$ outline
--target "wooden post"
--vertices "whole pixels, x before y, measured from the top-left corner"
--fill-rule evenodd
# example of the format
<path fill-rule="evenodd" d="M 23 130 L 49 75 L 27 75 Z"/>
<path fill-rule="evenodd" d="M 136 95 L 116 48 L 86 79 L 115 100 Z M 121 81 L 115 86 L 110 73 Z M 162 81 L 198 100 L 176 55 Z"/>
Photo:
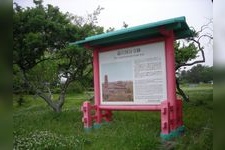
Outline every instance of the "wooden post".
<path fill-rule="evenodd" d="M 170 112 L 169 108 L 170 108 L 169 104 L 167 100 L 166 100 L 162 102 L 161 105 L 161 134 L 169 134 L 170 132 Z"/>
<path fill-rule="evenodd" d="M 170 130 L 173 130 L 177 128 L 177 110 L 176 93 L 176 87 L 175 70 L 175 59 L 174 42 L 174 35 L 173 30 L 165 30 L 167 31 L 163 31 L 165 38 L 166 36 L 165 42 L 166 60 L 167 81 L 167 99 L 170 104 L 170 114 L 171 112 L 170 119 Z"/>
<path fill-rule="evenodd" d="M 86 101 L 85 101 L 82 106 L 81 109 L 83 111 L 83 115 L 82 122 L 84 123 L 84 127 L 87 131 L 88 130 L 92 128 L 92 123 L 91 110 L 91 106 L 90 102 Z"/>
<path fill-rule="evenodd" d="M 93 52 L 93 63 L 94 71 L 93 69 L 94 73 L 94 96 L 95 100 L 96 112 L 96 124 L 100 124 L 102 120 L 102 113 L 99 107 L 100 105 L 100 84 L 99 86 L 100 82 L 99 67 L 99 53 L 98 49 L 95 49 Z"/>

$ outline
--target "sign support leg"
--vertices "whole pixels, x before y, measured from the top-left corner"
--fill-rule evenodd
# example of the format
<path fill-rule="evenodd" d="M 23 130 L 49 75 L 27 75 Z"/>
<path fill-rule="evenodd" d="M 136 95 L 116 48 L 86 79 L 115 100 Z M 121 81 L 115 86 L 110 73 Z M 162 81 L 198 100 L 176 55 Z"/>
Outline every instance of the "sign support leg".
<path fill-rule="evenodd" d="M 167 110 L 168 114 L 167 113 L 166 115 L 164 110 L 166 106 L 165 102 L 162 103 L 161 118 L 162 122 L 168 122 L 169 129 L 165 130 L 163 127 L 166 126 L 162 123 L 162 132 L 161 135 L 162 139 L 167 140 L 179 136 L 181 128 L 183 130 L 184 125 L 183 127 L 182 116 L 182 105 L 181 101 L 178 101 L 176 95 L 175 67 L 175 58 L 174 45 L 173 47 L 174 41 L 174 34 L 173 30 L 166 30 L 165 28 L 161 28 L 160 33 L 165 36 L 165 40 L 166 58 L 167 86 L 167 97 L 168 99 L 166 100 L 169 105 Z M 169 121 L 165 120 L 166 116 L 167 116 L 167 120 L 169 117 Z"/>
<path fill-rule="evenodd" d="M 92 108 L 90 102 L 86 101 L 87 102 L 84 102 L 81 108 L 81 109 L 83 112 L 83 116 L 82 121 L 84 124 L 84 128 L 86 131 L 90 131 L 92 127 L 92 123 L 91 110 Z"/>

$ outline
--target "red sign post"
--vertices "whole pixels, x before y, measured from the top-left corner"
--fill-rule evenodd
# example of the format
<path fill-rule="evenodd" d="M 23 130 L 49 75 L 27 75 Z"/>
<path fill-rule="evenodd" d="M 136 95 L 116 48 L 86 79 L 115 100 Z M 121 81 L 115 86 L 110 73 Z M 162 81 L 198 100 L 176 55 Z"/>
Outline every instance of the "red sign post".
<path fill-rule="evenodd" d="M 161 137 L 166 140 L 180 135 L 184 129 L 182 118 L 182 101 L 176 97 L 175 70 L 175 56 L 173 43 L 177 39 L 190 37 L 192 34 L 185 20 L 185 17 L 179 17 L 139 26 L 120 30 L 94 36 L 86 38 L 85 40 L 76 42 L 75 44 L 83 46 L 93 50 L 94 82 L 94 104 L 92 104 L 88 101 L 84 102 L 82 107 L 84 128 L 88 130 L 94 127 L 99 127 L 103 121 L 110 122 L 112 119 L 112 111 L 120 110 L 141 111 L 161 111 Z"/>

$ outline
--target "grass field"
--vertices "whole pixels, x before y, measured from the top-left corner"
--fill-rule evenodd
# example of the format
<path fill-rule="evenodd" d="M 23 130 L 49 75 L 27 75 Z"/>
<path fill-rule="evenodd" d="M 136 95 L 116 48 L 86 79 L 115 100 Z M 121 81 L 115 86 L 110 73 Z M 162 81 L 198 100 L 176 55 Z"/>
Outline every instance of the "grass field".
<path fill-rule="evenodd" d="M 70 149 L 77 150 L 153 150 L 157 149 L 194 150 L 211 150 L 213 146 L 213 88 L 210 86 L 202 86 L 200 87 L 183 87 L 190 97 L 190 103 L 183 102 L 184 115 L 183 113 L 184 124 L 186 128 L 185 134 L 181 137 L 168 142 L 162 142 L 159 136 L 160 134 L 160 112 L 127 112 L 119 111 L 113 112 L 113 119 L 112 123 L 104 125 L 100 128 L 87 133 L 83 129 L 83 125 L 81 121 L 82 115 L 80 108 L 82 102 L 88 98 L 88 94 L 71 94 L 67 95 L 66 102 L 63 109 L 63 112 L 59 114 L 52 112 L 46 104 L 41 100 L 32 96 L 24 96 L 25 102 L 22 106 L 18 106 L 14 100 L 13 109 L 13 125 L 14 129 L 13 134 L 14 139 L 13 144 L 14 149 L 50 149 L 59 150 L 63 149 L 70 150 Z M 18 99 L 15 95 L 13 99 Z"/>

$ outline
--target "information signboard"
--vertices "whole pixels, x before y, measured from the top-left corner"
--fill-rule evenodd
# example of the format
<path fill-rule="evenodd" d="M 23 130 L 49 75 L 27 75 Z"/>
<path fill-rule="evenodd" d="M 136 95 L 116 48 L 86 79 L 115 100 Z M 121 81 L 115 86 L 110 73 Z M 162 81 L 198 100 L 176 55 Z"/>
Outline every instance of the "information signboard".
<path fill-rule="evenodd" d="M 99 52 L 99 61 L 100 89 L 100 100 L 101 105 L 143 105 L 160 104 L 163 100 L 167 99 L 167 90 L 166 75 L 165 52 L 165 41 L 154 43 L 131 47 L 106 51 Z"/>
<path fill-rule="evenodd" d="M 80 45 L 92 50 L 93 50 L 93 63 L 94 85 L 94 104 L 90 101 L 85 101 L 82 106 L 83 116 L 82 120 L 84 124 L 84 128 L 88 131 L 93 127 L 98 129 L 103 121 L 110 122 L 112 121 L 113 111 L 161 111 L 161 131 L 160 135 L 165 141 L 182 134 L 184 130 L 182 118 L 182 101 L 177 97 L 176 92 L 175 62 L 174 41 L 182 38 L 191 37 L 192 33 L 187 24 L 184 17 L 179 17 L 152 23 L 146 24 L 138 26 L 87 37 L 83 40 L 75 42 L 76 45 Z"/>

